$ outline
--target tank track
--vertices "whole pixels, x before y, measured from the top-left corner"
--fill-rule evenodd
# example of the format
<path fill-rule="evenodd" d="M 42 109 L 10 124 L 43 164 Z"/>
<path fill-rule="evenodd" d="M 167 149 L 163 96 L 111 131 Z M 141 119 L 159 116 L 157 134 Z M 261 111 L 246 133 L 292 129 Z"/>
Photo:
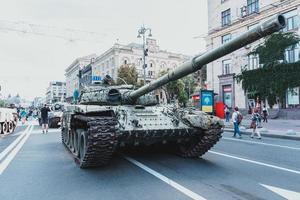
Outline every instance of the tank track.
<path fill-rule="evenodd" d="M 79 128 L 80 130 L 83 126 L 85 129 L 84 133 L 86 140 L 86 147 L 84 153 L 80 152 L 73 154 L 76 162 L 80 165 L 81 168 L 97 167 L 107 165 L 109 162 L 114 152 L 117 145 L 116 130 L 115 126 L 117 125 L 117 121 L 115 117 L 107 116 L 91 116 L 75 115 L 74 118 L 75 119 L 74 128 L 75 130 Z M 68 148 L 71 152 L 72 152 L 72 149 Z M 79 151 L 81 151 L 79 146 Z"/>
<path fill-rule="evenodd" d="M 204 131 L 203 137 L 199 139 L 196 143 L 192 144 L 183 151 L 181 150 L 179 150 L 179 155 L 185 158 L 194 158 L 199 157 L 203 155 L 210 149 L 219 141 L 222 136 L 222 132 L 223 132 L 222 126 L 218 125 L 212 125 L 210 128 L 210 129 Z"/>

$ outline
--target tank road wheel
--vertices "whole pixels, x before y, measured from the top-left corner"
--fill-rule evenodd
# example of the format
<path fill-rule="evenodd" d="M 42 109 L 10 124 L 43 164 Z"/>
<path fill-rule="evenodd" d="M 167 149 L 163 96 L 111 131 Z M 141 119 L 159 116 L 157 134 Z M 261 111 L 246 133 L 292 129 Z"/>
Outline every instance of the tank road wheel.
<path fill-rule="evenodd" d="M 14 129 L 14 125 L 12 121 L 8 122 L 8 131 L 9 133 L 13 133 Z"/>
<path fill-rule="evenodd" d="M 74 148 L 73 143 L 73 137 L 74 139 L 73 134 L 74 136 L 72 128 L 68 133 L 68 140 L 69 138 L 68 145 L 70 150 L 72 153 L 74 149 L 72 148 Z"/>
<path fill-rule="evenodd" d="M 223 131 L 221 126 L 219 125 L 214 125 L 208 130 L 204 131 L 204 133 L 202 137 L 197 140 L 193 140 L 186 143 L 180 144 L 177 148 L 177 153 L 181 156 L 185 158 L 194 158 L 199 157 L 203 155 L 218 142 L 222 135 L 221 135 Z"/>
<path fill-rule="evenodd" d="M 3 134 L 7 134 L 9 130 L 9 126 L 8 122 L 3 122 L 2 125 L 2 132 Z"/>
<path fill-rule="evenodd" d="M 85 160 L 84 160 L 86 156 L 87 152 L 87 136 L 86 131 L 83 131 L 79 133 L 79 165 L 81 168 L 85 168 L 86 167 L 85 164 Z"/>
<path fill-rule="evenodd" d="M 81 129 L 77 130 L 74 130 L 73 133 L 73 152 L 75 156 L 78 156 L 79 154 L 79 140 Z"/>
<path fill-rule="evenodd" d="M 77 121 L 76 124 L 84 124 L 84 129 L 80 127 L 77 131 L 79 138 L 79 144 L 78 148 L 79 150 L 79 155 L 75 158 L 81 168 L 96 167 L 103 166 L 108 164 L 114 152 L 117 145 L 116 130 L 115 126 L 117 125 L 117 121 L 115 117 L 103 116 L 86 116 L 78 115 L 75 117 Z"/>

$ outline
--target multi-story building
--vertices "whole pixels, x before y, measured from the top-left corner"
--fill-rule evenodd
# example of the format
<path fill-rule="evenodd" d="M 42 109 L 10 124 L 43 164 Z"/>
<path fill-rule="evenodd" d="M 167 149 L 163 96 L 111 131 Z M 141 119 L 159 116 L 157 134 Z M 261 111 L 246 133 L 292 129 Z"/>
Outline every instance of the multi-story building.
<path fill-rule="evenodd" d="M 299 34 L 299 25 L 300 1 L 292 0 L 208 0 L 208 29 L 209 33 L 206 39 L 208 50 L 216 48 L 242 33 L 250 29 L 262 21 L 267 19 L 272 16 L 279 13 L 284 14 L 287 20 L 287 27 L 282 31 L 294 31 Z M 249 70 L 260 67 L 258 56 L 247 56 L 248 54 L 258 43 L 264 41 L 262 40 L 257 42 L 240 49 L 228 55 L 214 61 L 207 65 L 207 85 L 208 89 L 213 89 L 218 95 L 218 100 L 222 101 L 230 107 L 237 106 L 242 108 L 246 108 L 248 103 L 247 95 L 240 85 L 234 80 L 234 75 L 240 73 L 242 68 Z M 293 49 L 288 49 L 285 56 L 287 62 L 294 62 L 299 60 L 299 47 L 297 46 Z M 295 93 L 287 92 L 287 104 L 299 104 L 299 88 L 294 88 Z"/>
<path fill-rule="evenodd" d="M 87 56 L 86 56 L 75 59 L 69 67 L 65 70 L 66 84 L 66 99 L 68 102 L 72 101 L 74 94 L 79 92 L 79 70 L 80 70 L 85 66 L 91 63 L 96 56 L 96 54 L 92 54 Z"/>
<path fill-rule="evenodd" d="M 66 95 L 66 83 L 64 82 L 56 81 L 52 81 L 54 82 L 50 82 L 48 87 L 47 89 L 46 98 L 46 102 L 49 103 L 60 102 L 65 101 Z"/>
<path fill-rule="evenodd" d="M 95 59 L 95 63 L 92 65 L 93 77 L 97 77 L 98 76 L 103 77 L 106 75 L 110 75 L 115 81 L 117 78 L 118 68 L 123 65 L 134 65 L 137 69 L 139 80 L 143 80 L 144 76 L 143 61 L 143 49 L 142 45 L 135 43 L 131 43 L 127 45 L 115 44 L 109 49 Z M 178 66 L 188 59 L 190 57 L 185 55 L 166 51 L 160 49 L 155 39 L 148 38 L 146 42 L 146 47 L 148 56 L 146 56 L 146 82 L 150 82 L 160 76 L 162 72 L 167 70 L 172 69 Z"/>

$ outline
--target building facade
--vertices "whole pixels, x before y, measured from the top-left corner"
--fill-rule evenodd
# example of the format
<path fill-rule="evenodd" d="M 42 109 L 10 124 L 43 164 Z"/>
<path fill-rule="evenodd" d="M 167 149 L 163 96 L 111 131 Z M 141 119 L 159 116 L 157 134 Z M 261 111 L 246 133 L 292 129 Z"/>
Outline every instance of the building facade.
<path fill-rule="evenodd" d="M 116 81 L 118 74 L 118 68 L 123 65 L 134 65 L 137 69 L 139 80 L 143 80 L 144 76 L 143 61 L 143 49 L 142 45 L 135 43 L 131 43 L 127 45 L 115 44 L 109 49 L 95 59 L 95 62 L 92 66 L 93 75 L 98 76 L 104 77 L 106 75 L 110 75 Z M 173 69 L 181 64 L 185 61 L 190 57 L 182 54 L 174 53 L 168 51 L 160 50 L 156 40 L 148 38 L 146 41 L 146 47 L 148 56 L 146 56 L 146 82 L 149 82 L 159 77 L 163 71 L 168 71 L 169 69 Z"/>
<path fill-rule="evenodd" d="M 67 83 L 58 81 L 54 81 L 49 83 L 49 87 L 47 88 L 46 99 L 46 103 L 50 103 L 49 104 L 57 102 L 61 102 L 65 101 L 66 97 L 66 84 Z"/>
<path fill-rule="evenodd" d="M 93 54 L 86 56 L 75 59 L 70 66 L 69 65 L 65 71 L 66 83 L 66 101 L 71 102 L 73 99 L 74 94 L 78 93 L 79 91 L 79 70 L 80 70 L 87 65 L 91 63 L 96 56 L 96 54 Z"/>
<path fill-rule="evenodd" d="M 300 1 L 296 0 L 207 0 L 208 6 L 208 35 L 206 39 L 207 46 L 207 50 L 214 49 L 231 40 L 231 39 L 252 28 L 260 22 L 265 20 L 279 13 L 284 15 L 287 20 L 287 27 L 282 31 L 292 31 L 299 34 Z M 252 70 L 260 67 L 258 56 L 248 56 L 248 53 L 256 47 L 263 39 L 247 46 L 246 46 L 228 55 L 214 61 L 207 65 L 207 85 L 208 89 L 213 89 L 217 94 L 218 92 L 217 100 L 223 102 L 230 107 L 237 106 L 241 108 L 248 108 L 248 102 L 247 95 L 240 85 L 242 84 L 238 84 L 234 78 L 235 75 L 240 73 L 242 69 Z M 287 106 L 299 105 L 299 87 L 297 88 L 293 88 L 294 92 L 287 91 Z M 294 62 L 299 60 L 299 49 L 298 46 L 293 49 L 286 49 L 285 58 L 287 62 Z"/>

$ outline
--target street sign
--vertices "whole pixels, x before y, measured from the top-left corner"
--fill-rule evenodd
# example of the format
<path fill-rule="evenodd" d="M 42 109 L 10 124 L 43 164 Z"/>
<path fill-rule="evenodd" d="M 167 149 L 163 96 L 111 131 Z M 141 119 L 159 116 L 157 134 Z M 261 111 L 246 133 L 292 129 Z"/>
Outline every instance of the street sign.
<path fill-rule="evenodd" d="M 200 106 L 201 110 L 207 113 L 213 113 L 214 98 L 214 94 L 213 90 L 201 90 L 200 93 L 201 100 L 200 102 Z"/>
<path fill-rule="evenodd" d="M 102 77 L 100 76 L 92 76 L 92 80 L 93 82 L 97 81 L 101 81 L 102 79 Z"/>

